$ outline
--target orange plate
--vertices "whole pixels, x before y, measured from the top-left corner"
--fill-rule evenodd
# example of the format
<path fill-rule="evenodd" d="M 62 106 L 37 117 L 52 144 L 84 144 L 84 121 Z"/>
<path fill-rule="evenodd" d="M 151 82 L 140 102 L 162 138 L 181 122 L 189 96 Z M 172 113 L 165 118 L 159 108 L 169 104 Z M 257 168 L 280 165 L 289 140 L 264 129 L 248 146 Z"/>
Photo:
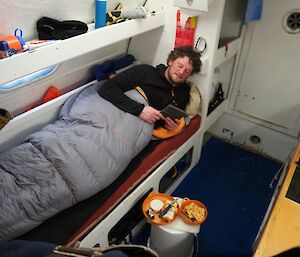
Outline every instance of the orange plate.
<path fill-rule="evenodd" d="M 167 207 L 168 203 L 167 201 L 172 201 L 174 200 L 173 197 L 167 194 L 161 193 L 151 193 L 144 201 L 142 207 L 143 212 L 146 218 L 152 223 L 162 225 L 171 223 L 161 218 L 159 218 L 159 212 L 154 212 L 154 218 L 152 219 L 150 219 L 147 213 L 147 212 L 150 208 L 150 202 L 155 199 L 159 199 L 159 200 L 163 201 L 164 205 L 163 209 Z M 175 216 L 174 221 L 176 217 L 176 213 Z"/>
<path fill-rule="evenodd" d="M 182 219 L 185 223 L 193 225 L 197 225 L 201 224 L 206 220 L 208 213 L 207 209 L 205 205 L 199 201 L 195 200 L 185 200 L 182 204 L 180 209 L 179 214 Z M 204 209 L 204 211 L 205 211 L 203 220 L 199 221 L 193 220 L 184 214 L 184 210 L 186 206 L 187 206 L 192 203 L 193 203 L 197 206 Z"/>

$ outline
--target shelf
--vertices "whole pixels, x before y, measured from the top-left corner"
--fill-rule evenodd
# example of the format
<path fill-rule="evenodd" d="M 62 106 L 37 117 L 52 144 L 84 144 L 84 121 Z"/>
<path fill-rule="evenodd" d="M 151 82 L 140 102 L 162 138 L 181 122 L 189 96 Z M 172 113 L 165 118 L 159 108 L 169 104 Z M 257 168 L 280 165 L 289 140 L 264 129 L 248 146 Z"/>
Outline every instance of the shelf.
<path fill-rule="evenodd" d="M 215 108 L 206 118 L 205 122 L 205 126 L 204 130 L 207 131 L 221 116 L 226 110 L 228 105 L 229 101 L 228 99 L 225 99 L 222 103 Z"/>
<path fill-rule="evenodd" d="M 214 0 L 199 0 L 195 1 L 183 0 L 174 0 L 174 6 L 186 9 L 189 9 L 195 11 L 208 11 L 209 6 L 211 5 Z"/>
<path fill-rule="evenodd" d="M 225 44 L 221 47 L 219 47 L 216 53 L 215 58 L 215 62 L 214 66 L 215 68 L 217 67 L 231 58 L 237 54 L 238 49 L 240 45 L 240 38 L 237 38 Z"/>
<path fill-rule="evenodd" d="M 165 25 L 165 12 L 161 12 L 154 15 L 150 15 L 143 19 L 135 19 L 97 29 L 78 36 L 56 42 L 50 45 L 38 48 L 34 50 L 14 55 L 14 56 L 0 60 L 0 71 L 1 69 L 0 85 L 48 67 L 78 56 L 83 55 L 94 50 L 99 49 L 112 44 L 155 29 Z"/>

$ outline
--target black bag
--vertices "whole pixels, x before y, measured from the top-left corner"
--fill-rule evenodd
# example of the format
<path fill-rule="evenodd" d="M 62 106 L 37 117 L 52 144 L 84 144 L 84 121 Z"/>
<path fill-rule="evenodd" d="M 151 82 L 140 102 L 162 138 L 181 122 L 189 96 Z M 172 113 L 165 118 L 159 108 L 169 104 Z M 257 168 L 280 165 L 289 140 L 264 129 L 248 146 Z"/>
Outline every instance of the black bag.
<path fill-rule="evenodd" d="M 88 32 L 88 26 L 84 23 L 83 22 L 74 20 L 60 21 L 47 17 L 41 17 L 37 22 L 37 24 L 38 36 L 40 40 L 54 40 L 65 39 Z"/>

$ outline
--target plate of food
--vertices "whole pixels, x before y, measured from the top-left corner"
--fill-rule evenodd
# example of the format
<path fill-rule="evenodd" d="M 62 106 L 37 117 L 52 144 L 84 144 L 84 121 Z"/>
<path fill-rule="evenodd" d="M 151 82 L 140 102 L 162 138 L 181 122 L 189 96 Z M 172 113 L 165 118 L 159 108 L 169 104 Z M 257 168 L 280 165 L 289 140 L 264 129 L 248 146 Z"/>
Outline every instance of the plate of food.
<path fill-rule="evenodd" d="M 201 224 L 206 220 L 208 213 L 207 209 L 205 205 L 199 201 L 195 200 L 189 200 L 189 199 L 182 202 L 180 209 L 179 214 L 181 218 L 185 223 L 193 225 L 197 225 Z"/>
<path fill-rule="evenodd" d="M 162 225 L 167 224 L 175 220 L 176 217 L 179 209 L 177 198 L 173 198 L 173 197 L 167 194 L 161 193 L 150 193 L 150 194 L 144 201 L 142 206 L 143 212 L 146 218 L 152 223 Z"/>

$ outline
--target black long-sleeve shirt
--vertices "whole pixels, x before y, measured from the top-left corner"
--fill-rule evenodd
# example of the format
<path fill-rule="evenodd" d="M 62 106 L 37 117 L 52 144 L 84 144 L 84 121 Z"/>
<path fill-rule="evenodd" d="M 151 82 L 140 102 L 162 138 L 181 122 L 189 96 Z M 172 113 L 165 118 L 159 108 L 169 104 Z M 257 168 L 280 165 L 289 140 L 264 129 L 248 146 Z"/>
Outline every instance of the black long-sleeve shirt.
<path fill-rule="evenodd" d="M 134 115 L 138 115 L 142 112 L 144 105 L 136 102 L 125 95 L 124 92 L 132 89 L 138 86 L 144 91 L 148 99 L 149 105 L 158 110 L 162 109 L 170 103 L 184 110 L 189 100 L 189 92 L 190 88 L 188 84 L 184 83 L 179 85 L 173 86 L 166 78 L 164 74 L 167 67 L 161 64 L 156 67 L 143 64 L 141 65 L 134 66 L 122 72 L 112 79 L 107 81 L 100 87 L 99 94 L 101 96 L 112 103 L 116 106 L 124 111 Z"/>

